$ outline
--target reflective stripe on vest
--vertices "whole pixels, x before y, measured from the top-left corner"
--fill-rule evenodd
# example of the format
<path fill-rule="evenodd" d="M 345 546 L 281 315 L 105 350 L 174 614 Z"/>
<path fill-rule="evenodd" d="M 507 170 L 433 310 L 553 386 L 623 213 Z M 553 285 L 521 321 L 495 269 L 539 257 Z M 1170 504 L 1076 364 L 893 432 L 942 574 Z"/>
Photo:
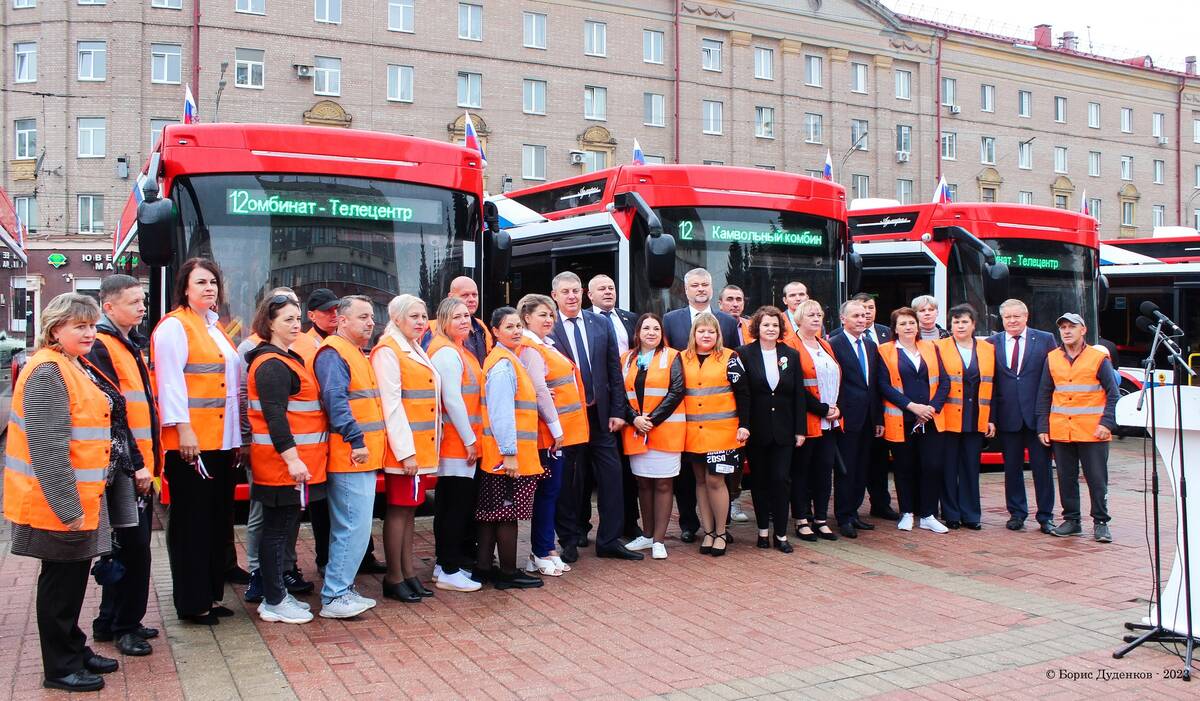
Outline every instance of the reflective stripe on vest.
<path fill-rule="evenodd" d="M 562 432 L 562 447 L 586 443 L 590 436 L 588 421 L 584 403 L 584 394 L 581 376 L 575 364 L 556 348 L 526 337 L 522 341 L 522 346 L 531 348 L 540 354 L 544 362 L 547 388 L 552 389 L 552 396 Z M 549 449 L 553 444 L 553 438 L 546 423 L 538 419 L 539 449 Z"/>
<path fill-rule="evenodd" d="M 884 413 L 884 439 L 891 442 L 905 442 L 903 410 L 884 399 L 883 403 Z M 900 351 L 897 341 L 889 341 L 879 346 L 879 353 L 888 373 L 891 386 L 903 394 L 903 386 L 899 371 Z M 932 342 L 917 340 L 916 345 L 922 359 L 927 367 L 930 400 L 935 395 L 940 378 L 937 349 Z M 940 432 L 944 429 L 943 411 L 934 415 L 934 424 Z"/>
<path fill-rule="evenodd" d="M 516 391 L 513 411 L 516 433 L 518 474 L 523 475 L 535 475 L 543 472 L 538 452 L 538 421 L 536 395 L 531 379 L 517 357 L 503 345 L 497 344 L 489 354 L 482 368 L 485 378 L 498 363 L 508 361 L 511 365 L 516 377 Z M 503 458 L 496 440 L 491 432 L 488 407 L 486 403 L 482 406 L 483 422 L 480 469 L 497 474 L 503 473 Z"/>
<path fill-rule="evenodd" d="M 816 366 L 808 347 L 797 336 L 795 344 L 789 344 L 799 353 L 801 370 L 803 377 L 803 385 L 811 395 L 821 400 L 818 381 L 816 377 Z M 806 416 L 806 437 L 814 438 L 822 436 L 821 421 L 822 417 L 807 411 Z M 841 370 L 828 342 L 824 339 L 817 337 L 817 341 L 825 353 L 834 363 L 838 367 L 839 385 L 840 383 Z"/>
<path fill-rule="evenodd" d="M 1068 442 L 1097 442 L 1095 435 L 1104 412 L 1107 396 L 1099 380 L 1100 370 L 1107 355 L 1091 346 L 1085 346 L 1082 352 L 1071 362 L 1062 348 L 1057 348 L 1049 353 L 1047 358 L 1048 366 L 1054 386 L 1049 417 L 1049 433 L 1051 441 Z"/>
<path fill-rule="evenodd" d="M 636 381 L 639 371 L 637 365 L 638 349 L 628 350 L 622 360 L 623 376 L 627 399 L 635 415 L 647 415 L 654 412 L 668 393 L 671 379 L 671 369 L 679 356 L 678 351 L 665 346 L 652 354 L 646 369 L 643 395 L 644 407 L 638 404 L 636 390 Z M 665 452 L 678 453 L 683 451 L 686 438 L 686 418 L 683 403 L 681 400 L 671 415 L 646 434 L 641 434 L 629 423 L 622 431 L 622 442 L 626 455 L 642 454 L 651 449 Z"/>
<path fill-rule="evenodd" d="M 700 454 L 721 451 L 733 450 L 739 447 L 736 437 L 737 426 L 736 407 L 733 391 L 728 379 L 727 365 L 734 352 L 726 347 L 719 353 L 713 353 L 701 364 L 696 354 L 684 352 L 682 356 L 685 384 L 685 396 L 683 402 L 686 416 L 685 451 Z"/>
<path fill-rule="evenodd" d="M 941 413 L 944 421 L 944 430 L 951 432 L 963 432 L 963 411 L 965 395 L 964 376 L 966 372 L 961 354 L 954 337 L 947 337 L 934 342 L 946 373 L 950 381 L 948 397 Z M 976 399 L 977 415 L 976 425 L 968 430 L 986 433 L 990 417 L 990 409 L 993 386 L 992 380 L 995 364 L 995 350 L 992 344 L 986 341 L 975 340 L 972 353 L 973 361 L 977 366 L 980 376 Z"/>
<path fill-rule="evenodd" d="M 481 391 L 482 377 L 482 369 L 476 358 L 463 347 L 452 343 L 448 338 L 440 334 L 435 334 L 427 352 L 430 358 L 443 351 L 457 353 L 464 370 L 461 376 L 462 400 L 465 405 L 477 447 L 482 435 Z M 442 441 L 438 451 L 441 457 L 465 460 L 467 456 L 466 445 L 450 418 L 445 402 L 442 403 L 443 423 Z"/>
<path fill-rule="evenodd" d="M 295 484 L 281 455 L 275 450 L 262 406 L 256 374 L 263 363 L 272 360 L 282 361 L 300 380 L 300 389 L 287 402 L 287 421 L 301 461 L 306 465 L 310 474 L 309 484 L 325 482 L 329 451 L 328 420 L 319 400 L 319 388 L 312 370 L 290 355 L 271 350 L 256 355 L 248 370 L 247 377 L 248 418 L 251 429 L 250 459 L 254 483 L 269 486 L 291 486 Z"/>
<path fill-rule="evenodd" d="M 328 472 L 360 472 L 381 469 L 386 442 L 385 426 L 376 378 L 372 367 L 366 355 L 349 341 L 335 334 L 330 334 L 323 342 L 317 354 L 336 352 L 348 366 L 350 376 L 347 393 L 350 410 L 364 436 L 364 444 L 370 455 L 365 463 L 354 463 L 351 459 L 352 447 L 339 434 L 330 430 Z"/>
<path fill-rule="evenodd" d="M 392 332 L 386 332 L 372 351 L 370 357 L 373 364 L 380 359 L 378 354 L 384 349 L 390 350 L 399 366 L 401 386 L 400 391 L 400 403 L 411 434 L 413 453 L 411 457 L 415 460 L 419 475 L 436 473 L 441 439 L 439 432 L 440 407 L 437 392 L 437 381 L 436 372 L 427 357 L 423 359 L 431 364 L 422 363 L 402 347 Z M 385 471 L 398 473 L 402 462 L 397 456 L 389 438 L 382 463 Z M 425 355 L 418 347 L 411 353 Z"/>
<path fill-rule="evenodd" d="M 168 318 L 176 318 L 186 333 L 188 355 L 183 370 L 187 393 L 187 402 L 190 426 L 195 434 L 201 450 L 218 450 L 223 446 L 227 389 L 225 382 L 226 358 L 209 332 L 206 321 L 189 307 L 180 307 L 170 312 L 159 323 L 160 327 Z M 174 426 L 164 426 L 160 434 L 164 450 L 179 450 L 178 433 Z M 151 348 L 151 364 L 154 364 L 154 343 L 152 339 Z M 236 347 L 232 340 L 225 336 L 230 348 Z M 224 329 L 218 328 L 224 335 Z"/>

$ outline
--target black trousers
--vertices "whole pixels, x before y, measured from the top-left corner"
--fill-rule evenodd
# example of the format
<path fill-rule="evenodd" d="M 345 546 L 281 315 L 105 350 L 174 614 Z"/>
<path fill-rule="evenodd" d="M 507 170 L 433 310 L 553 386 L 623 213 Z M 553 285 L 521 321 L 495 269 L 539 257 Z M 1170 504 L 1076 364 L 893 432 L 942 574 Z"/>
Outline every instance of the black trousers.
<path fill-rule="evenodd" d="M 866 431 L 844 431 L 837 434 L 836 446 L 845 468 L 845 473 L 835 470 L 834 487 L 835 514 L 839 525 L 846 525 L 858 517 L 858 511 L 864 499 L 871 445 L 874 438 L 873 428 Z"/>
<path fill-rule="evenodd" d="M 984 434 L 978 431 L 958 432 L 947 431 L 942 434 L 945 451 L 945 468 L 942 496 L 942 513 L 946 520 L 977 524 L 981 522 L 981 507 L 979 482 L 980 462 Z"/>
<path fill-rule="evenodd" d="M 808 438 L 794 457 L 792 471 L 792 512 L 796 519 L 822 521 L 826 520 L 832 490 L 835 453 L 837 449 L 836 438 L 832 431 L 824 431 L 822 436 Z"/>
<path fill-rule="evenodd" d="M 39 572 L 36 597 L 36 616 L 45 678 L 60 678 L 82 670 L 89 652 L 86 643 L 86 637 L 79 625 L 79 618 L 87 588 L 91 563 L 90 559 L 70 562 L 43 561 Z"/>
<path fill-rule="evenodd" d="M 872 510 L 885 510 L 891 506 L 891 498 L 888 483 L 890 465 L 888 457 L 889 445 L 883 438 L 871 438 L 870 459 L 867 478 L 867 489 L 870 499 L 870 506 Z"/>
<path fill-rule="evenodd" d="M 283 579 L 284 572 L 288 569 L 287 562 L 288 544 L 292 539 L 302 511 L 299 505 L 273 506 L 262 504 L 263 514 L 262 533 L 259 550 L 259 562 L 265 602 L 271 605 L 279 604 L 285 597 L 287 592 Z"/>
<path fill-rule="evenodd" d="M 623 537 L 627 539 L 632 539 L 643 535 L 639 522 L 639 496 L 637 479 L 632 473 L 628 457 L 622 453 L 619 453 L 622 471 L 623 507 L 624 512 Z M 595 489 L 595 482 L 593 472 L 587 471 L 584 475 L 584 494 L 579 506 L 579 528 L 582 535 L 589 534 L 592 528 L 591 522 L 592 512 L 592 495 Z"/>
<path fill-rule="evenodd" d="M 673 489 L 678 511 L 678 519 L 680 530 L 695 533 L 700 532 L 700 522 L 697 510 L 696 484 L 694 473 L 685 465 L 685 469 L 681 469 L 680 473 L 674 480 Z"/>
<path fill-rule="evenodd" d="M 918 519 L 935 515 L 938 510 L 939 498 L 942 492 L 944 461 L 944 447 L 941 435 L 931 423 L 926 425 L 924 433 L 911 433 L 906 429 L 905 441 L 890 443 L 895 468 L 898 501 L 900 513 L 913 513 Z"/>
<path fill-rule="evenodd" d="M 223 598 L 226 566 L 226 529 L 232 505 L 232 492 L 228 485 L 234 478 L 235 451 L 202 451 L 201 458 L 211 479 L 204 479 L 191 464 L 185 462 L 178 451 L 166 452 L 165 472 L 169 485 L 171 501 L 167 531 L 167 545 L 172 575 L 174 605 L 178 616 L 200 615 L 209 612 L 213 603 Z"/>
<path fill-rule="evenodd" d="M 140 627 L 147 608 L 151 563 L 150 539 L 152 518 L 151 509 L 148 502 L 139 506 L 139 522 L 137 526 L 113 529 L 117 548 L 114 558 L 124 566 L 126 572 L 118 582 L 103 587 L 98 614 L 93 623 L 93 634 L 110 634 L 115 638 L 135 631 Z"/>
<path fill-rule="evenodd" d="M 1097 442 L 1053 442 L 1052 446 L 1058 475 L 1060 497 L 1065 521 L 1081 521 L 1081 506 L 1079 480 L 1079 473 L 1081 465 L 1089 491 L 1091 517 L 1095 523 L 1106 523 L 1111 519 L 1107 510 L 1107 489 L 1108 481 L 1107 466 L 1109 450 L 1109 441 Z"/>
<path fill-rule="evenodd" d="M 1025 427 L 1019 431 L 998 433 L 1003 455 L 1007 509 L 1011 517 L 1024 521 L 1028 515 L 1028 508 L 1024 472 L 1025 454 L 1027 451 L 1034 484 L 1037 511 L 1036 519 L 1040 524 L 1052 521 L 1055 499 L 1053 470 L 1050 464 L 1049 449 L 1042 445 L 1035 430 Z"/>
<path fill-rule="evenodd" d="M 772 444 L 768 445 L 755 445 L 748 448 L 750 464 L 755 476 L 751 489 L 751 493 L 758 530 L 768 530 L 773 524 L 774 534 L 778 536 L 786 536 L 788 529 L 788 522 L 791 490 L 793 458 L 797 451 L 794 444 Z"/>
<path fill-rule="evenodd" d="M 624 529 L 624 501 L 621 470 L 616 434 L 609 431 L 607 424 L 601 425 L 594 407 L 588 407 L 590 438 L 589 443 L 565 449 L 563 481 L 556 509 L 556 532 L 561 543 L 574 544 L 583 535 L 580 531 L 580 505 L 584 496 L 585 482 L 584 476 L 590 471 L 597 489 L 597 508 L 599 512 L 599 524 L 595 541 L 597 548 L 610 548 L 619 545 L 619 539 Z"/>
<path fill-rule="evenodd" d="M 315 556 L 315 563 L 318 568 L 324 568 L 328 561 L 328 557 L 330 526 L 330 518 L 327 499 L 311 502 L 308 506 L 310 523 L 313 533 Z M 374 557 L 374 542 L 372 536 L 368 543 L 364 561 Z"/>
<path fill-rule="evenodd" d="M 434 530 L 436 562 L 446 574 L 453 574 L 462 567 L 473 565 L 476 560 L 476 552 L 464 552 L 465 542 L 469 539 L 474 543 L 475 524 L 474 515 L 477 498 L 477 488 L 475 480 L 469 477 L 452 477 L 442 476 L 438 478 L 434 502 L 435 510 L 433 526 Z"/>

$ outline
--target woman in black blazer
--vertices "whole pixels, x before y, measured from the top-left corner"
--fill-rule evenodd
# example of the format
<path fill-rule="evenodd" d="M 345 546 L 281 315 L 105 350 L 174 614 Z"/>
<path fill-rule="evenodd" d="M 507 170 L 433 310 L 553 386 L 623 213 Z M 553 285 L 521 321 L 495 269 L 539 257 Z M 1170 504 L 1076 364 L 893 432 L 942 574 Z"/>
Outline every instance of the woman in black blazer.
<path fill-rule="evenodd" d="M 769 548 L 768 532 L 773 522 L 775 547 L 785 553 L 794 551 L 787 539 L 791 486 L 791 469 L 794 451 L 804 443 L 805 435 L 806 405 L 798 352 L 779 341 L 787 322 L 783 312 L 773 306 L 763 306 L 755 313 L 751 321 L 750 330 L 756 341 L 738 348 L 735 358 L 741 363 L 740 375 L 734 384 L 739 426 L 750 431 L 747 447 L 753 476 L 752 495 L 758 528 L 758 548 Z"/>

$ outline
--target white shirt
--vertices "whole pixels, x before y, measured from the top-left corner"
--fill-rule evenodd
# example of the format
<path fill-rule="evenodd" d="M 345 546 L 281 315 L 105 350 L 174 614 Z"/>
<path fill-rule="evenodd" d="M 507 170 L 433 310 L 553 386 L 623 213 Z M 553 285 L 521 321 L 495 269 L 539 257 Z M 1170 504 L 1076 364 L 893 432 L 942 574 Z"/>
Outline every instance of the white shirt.
<path fill-rule="evenodd" d="M 956 343 L 956 346 L 962 359 L 964 370 L 971 365 L 973 354 L 973 350 L 972 346 L 964 347 Z"/>
<path fill-rule="evenodd" d="M 601 311 L 598 307 L 593 307 L 593 311 L 597 314 L 608 319 L 613 329 L 614 335 L 617 341 L 618 349 L 618 356 L 623 356 L 629 349 L 629 337 L 627 331 L 623 322 L 614 309 L 608 312 Z"/>
<path fill-rule="evenodd" d="M 819 344 L 814 348 L 804 344 L 813 361 L 818 385 L 819 395 L 822 403 L 832 406 L 837 404 L 840 386 L 840 367 L 834 358 L 828 355 Z M 826 430 L 836 427 L 837 422 L 822 417 L 821 422 L 821 429 Z"/>
<path fill-rule="evenodd" d="M 776 349 L 768 350 L 764 348 L 760 348 L 763 360 L 765 375 L 769 386 L 773 390 L 777 387 L 780 377 L 778 361 L 778 353 Z"/>
<path fill-rule="evenodd" d="M 794 317 L 795 310 L 788 310 L 784 313 L 787 318 L 792 332 L 799 335 L 799 328 L 797 323 Z"/>
<path fill-rule="evenodd" d="M 155 363 L 155 376 L 162 426 L 169 426 L 192 422 L 188 407 L 187 388 L 183 370 L 189 352 L 187 334 L 181 322 L 176 317 L 165 317 L 152 334 Z M 225 360 L 225 401 L 222 451 L 242 446 L 239 405 L 239 389 L 244 372 L 244 362 L 217 324 L 219 316 L 210 310 L 205 313 L 206 328 Z"/>
<path fill-rule="evenodd" d="M 381 346 L 372 355 L 370 360 L 378 385 L 389 447 L 397 460 L 403 461 L 415 455 L 416 449 L 412 430 L 402 400 L 402 372 L 399 359 L 390 347 Z M 384 332 L 395 341 L 400 349 L 418 363 L 429 367 L 433 372 L 436 407 L 434 414 L 435 434 L 435 446 L 440 446 L 442 433 L 441 420 L 440 377 L 432 362 L 419 344 L 411 343 L 394 329 L 389 328 Z M 419 474 L 433 474 L 437 466 L 422 466 Z"/>
<path fill-rule="evenodd" d="M 870 364 L 869 359 L 864 368 L 862 364 L 857 362 L 858 354 L 858 342 L 860 338 L 848 330 L 843 327 L 843 332 L 850 343 L 852 352 L 856 359 L 856 365 L 859 365 L 859 370 L 865 374 L 866 381 L 869 386 L 871 380 L 870 373 Z M 863 357 L 867 358 L 867 347 L 865 342 L 867 339 L 863 337 Z"/>
<path fill-rule="evenodd" d="M 1018 355 L 1018 360 L 1016 368 L 1012 368 L 1013 372 L 1019 372 L 1022 365 L 1027 348 L 1028 334 L 1028 327 L 1019 334 L 1020 340 Z M 1005 330 L 1004 335 L 1004 356 L 1002 360 L 1003 364 L 1008 368 L 1013 352 L 1014 336 Z"/>
<path fill-rule="evenodd" d="M 703 313 L 712 313 L 712 310 L 709 308 L 699 309 L 699 310 L 695 308 L 689 304 L 688 308 L 690 315 L 690 322 L 694 323 L 697 316 Z"/>
<path fill-rule="evenodd" d="M 578 321 L 571 321 L 572 317 L 567 317 L 561 312 L 559 312 L 560 319 L 563 325 L 571 351 L 572 358 L 578 360 L 581 356 L 577 344 L 575 330 L 577 325 L 584 344 L 583 352 L 589 360 L 589 368 L 590 366 L 590 359 L 588 335 L 586 324 L 582 311 L 577 316 L 572 318 Z"/>
<path fill-rule="evenodd" d="M 919 350 L 911 350 L 899 344 L 897 344 L 901 351 L 907 356 L 913 367 L 919 369 L 922 361 L 922 357 Z"/>
<path fill-rule="evenodd" d="M 868 326 L 864 331 L 863 336 L 864 340 L 872 341 L 878 345 L 879 343 L 879 339 L 875 337 L 873 326 Z"/>

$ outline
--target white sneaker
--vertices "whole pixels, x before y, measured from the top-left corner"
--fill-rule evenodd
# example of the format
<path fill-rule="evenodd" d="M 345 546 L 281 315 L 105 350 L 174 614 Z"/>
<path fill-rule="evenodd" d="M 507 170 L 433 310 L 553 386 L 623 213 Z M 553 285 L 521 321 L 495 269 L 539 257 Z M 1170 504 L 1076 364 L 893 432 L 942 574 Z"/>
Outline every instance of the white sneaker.
<path fill-rule="evenodd" d="M 904 513 L 899 520 L 897 526 L 898 530 L 912 531 L 914 518 L 912 513 Z"/>
<path fill-rule="evenodd" d="M 435 583 L 443 576 L 444 572 L 440 565 L 435 564 L 433 571 L 432 578 Z"/>
<path fill-rule="evenodd" d="M 333 618 L 337 619 L 352 618 L 363 613 L 372 607 L 351 597 L 351 592 L 336 598 L 329 602 L 322 605 L 319 615 L 326 618 Z"/>
<path fill-rule="evenodd" d="M 628 542 L 625 546 L 626 550 L 638 551 L 650 549 L 654 543 L 652 539 L 642 535 Z"/>
<path fill-rule="evenodd" d="M 935 533 L 944 534 L 949 532 L 949 529 L 933 516 L 928 516 L 921 519 L 918 526 L 923 529 L 929 530 Z"/>
<path fill-rule="evenodd" d="M 448 575 L 444 573 L 434 584 L 437 589 L 462 592 L 471 592 L 479 590 L 482 586 L 480 582 L 475 581 L 461 569 L 456 572 Z"/>
<path fill-rule="evenodd" d="M 652 558 L 658 560 L 667 559 L 668 556 L 665 544 L 658 542 L 654 542 L 652 546 Z"/>
<path fill-rule="evenodd" d="M 310 611 L 312 607 L 308 603 L 300 600 L 290 593 L 288 593 L 285 598 L 291 602 L 296 606 L 306 611 Z"/>
<path fill-rule="evenodd" d="M 731 504 L 731 513 L 730 517 L 732 521 L 739 522 L 747 522 L 749 518 L 740 505 L 739 502 L 736 501 Z"/>
<path fill-rule="evenodd" d="M 280 622 L 294 624 L 301 624 L 310 622 L 314 617 L 311 612 L 296 605 L 296 600 L 285 598 L 279 604 L 271 605 L 264 602 L 259 605 L 258 614 L 263 621 L 270 622 Z"/>

